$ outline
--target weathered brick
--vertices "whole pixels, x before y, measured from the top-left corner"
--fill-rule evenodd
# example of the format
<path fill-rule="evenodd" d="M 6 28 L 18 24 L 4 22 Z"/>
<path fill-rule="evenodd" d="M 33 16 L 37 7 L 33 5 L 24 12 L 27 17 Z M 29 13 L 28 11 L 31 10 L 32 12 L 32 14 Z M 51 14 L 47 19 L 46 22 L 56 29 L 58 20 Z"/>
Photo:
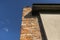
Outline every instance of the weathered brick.
<path fill-rule="evenodd" d="M 33 40 L 32 36 L 28 35 L 24 36 L 21 36 L 20 40 Z"/>
<path fill-rule="evenodd" d="M 26 39 L 29 40 L 33 40 L 32 36 L 27 36 L 26 34 Z"/>
<path fill-rule="evenodd" d="M 26 8 L 23 9 L 22 19 L 21 30 L 21 35 L 20 33 L 21 37 L 20 35 L 20 40 L 41 40 L 41 35 L 39 26 L 37 17 L 30 16 L 29 18 L 29 14 L 27 18 L 25 16 L 30 12 L 31 12 L 32 9 L 29 7 Z M 30 17 L 31 17 L 31 18 L 30 19 Z"/>
<path fill-rule="evenodd" d="M 22 27 L 21 34 L 29 34 L 30 33 L 29 29 L 25 29 L 23 28 Z"/>

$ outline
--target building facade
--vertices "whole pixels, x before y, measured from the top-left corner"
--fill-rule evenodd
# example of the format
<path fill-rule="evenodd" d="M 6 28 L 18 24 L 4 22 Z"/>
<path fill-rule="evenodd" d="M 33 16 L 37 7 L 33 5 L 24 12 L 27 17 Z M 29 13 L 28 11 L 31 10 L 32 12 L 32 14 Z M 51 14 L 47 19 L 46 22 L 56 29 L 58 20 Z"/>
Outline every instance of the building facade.
<path fill-rule="evenodd" d="M 31 7 L 27 7 L 23 8 L 22 19 L 21 29 L 20 40 L 60 40 L 60 35 L 59 37 L 60 33 L 60 30 L 59 32 L 60 28 L 60 4 L 33 4 L 31 9 Z"/>

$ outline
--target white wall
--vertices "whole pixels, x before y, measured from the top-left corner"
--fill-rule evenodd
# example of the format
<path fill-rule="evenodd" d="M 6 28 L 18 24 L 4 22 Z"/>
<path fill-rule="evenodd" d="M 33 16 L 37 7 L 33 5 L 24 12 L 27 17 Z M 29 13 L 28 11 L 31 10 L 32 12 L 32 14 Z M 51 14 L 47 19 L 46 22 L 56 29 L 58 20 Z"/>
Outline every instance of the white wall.
<path fill-rule="evenodd" d="M 60 14 L 40 14 L 42 19 L 43 25 L 47 36 L 48 40 L 60 40 Z"/>

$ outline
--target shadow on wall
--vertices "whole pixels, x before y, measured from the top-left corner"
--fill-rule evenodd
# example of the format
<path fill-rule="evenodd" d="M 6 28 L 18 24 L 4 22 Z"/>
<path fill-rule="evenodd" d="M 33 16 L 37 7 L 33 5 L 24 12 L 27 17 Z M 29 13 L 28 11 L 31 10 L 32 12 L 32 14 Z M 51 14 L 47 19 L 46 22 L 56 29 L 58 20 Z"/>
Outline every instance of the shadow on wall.
<path fill-rule="evenodd" d="M 38 19 L 38 21 L 39 25 L 42 38 L 42 40 L 47 40 L 46 34 L 44 30 L 44 28 L 42 22 L 40 15 L 34 16 L 32 15 L 32 11 L 30 12 L 25 16 L 23 17 L 26 18 L 33 18 L 37 17 Z"/>
<path fill-rule="evenodd" d="M 26 15 L 25 14 L 24 18 L 34 18 L 36 16 L 32 16 L 32 11 L 30 12 Z"/>
<path fill-rule="evenodd" d="M 42 40 L 48 40 L 46 34 L 46 33 L 43 26 L 42 20 L 40 14 L 37 16 L 39 25 L 42 38 Z"/>

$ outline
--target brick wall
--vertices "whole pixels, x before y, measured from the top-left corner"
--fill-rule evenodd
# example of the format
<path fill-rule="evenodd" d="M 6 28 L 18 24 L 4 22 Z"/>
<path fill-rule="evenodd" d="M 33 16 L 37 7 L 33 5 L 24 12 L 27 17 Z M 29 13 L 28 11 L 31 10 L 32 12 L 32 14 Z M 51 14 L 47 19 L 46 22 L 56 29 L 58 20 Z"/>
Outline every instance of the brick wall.
<path fill-rule="evenodd" d="M 41 37 L 40 29 L 38 23 L 37 17 L 33 17 L 31 14 L 31 10 L 33 10 L 29 7 L 25 7 L 24 9 L 23 7 L 22 19 L 21 29 L 20 40 L 42 40 Z"/>

